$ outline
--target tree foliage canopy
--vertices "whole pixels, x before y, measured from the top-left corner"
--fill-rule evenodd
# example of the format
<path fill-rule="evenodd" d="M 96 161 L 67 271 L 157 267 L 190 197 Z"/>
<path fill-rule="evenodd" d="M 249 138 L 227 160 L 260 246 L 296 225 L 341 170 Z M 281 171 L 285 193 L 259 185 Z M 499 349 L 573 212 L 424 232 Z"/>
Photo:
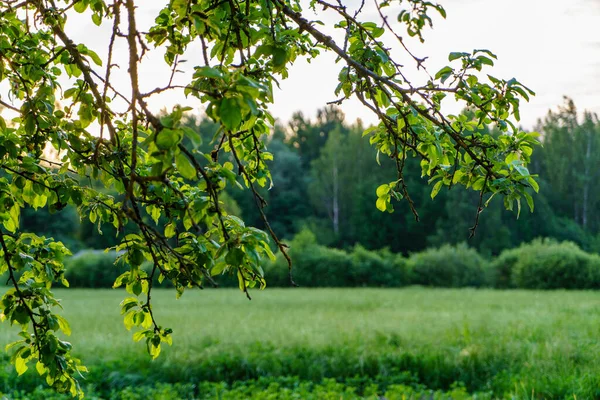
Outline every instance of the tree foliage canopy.
<path fill-rule="evenodd" d="M 240 289 L 249 296 L 248 288 L 265 285 L 260 259 L 273 256 L 269 240 L 284 254 L 286 249 L 261 213 L 267 233 L 249 226 L 224 210 L 220 195 L 228 185 L 247 187 L 260 211 L 266 205 L 256 188 L 271 186 L 270 158 L 264 141 L 275 121 L 269 110 L 277 80 L 287 77 L 292 62 L 299 58 L 311 59 L 326 51 L 336 54 L 339 66 L 338 103 L 354 96 L 376 115 L 380 122 L 363 133 L 380 154 L 394 160 L 397 178 L 378 187 L 376 208 L 392 212 L 394 201 L 405 200 L 418 220 L 418 215 L 403 174 L 406 157 L 419 157 L 422 171 L 433 185 L 432 198 L 445 186 L 462 185 L 481 192 L 478 214 L 488 198 L 501 194 L 508 209 L 524 198 L 532 209 L 534 204 L 526 189 L 538 187 L 527 168 L 537 136 L 521 131 L 510 119 L 519 119 L 519 102 L 534 93 L 514 79 L 506 80 L 481 73 L 497 58 L 488 50 L 449 53 L 449 65 L 430 75 L 422 59 L 412 54 L 403 39 L 407 35 L 423 40 L 423 30 L 432 24 L 432 14 L 447 15 L 442 6 L 421 0 L 375 2 L 376 21 L 363 20 L 364 3 L 354 11 L 340 3 L 312 0 L 307 7 L 335 14 L 339 21 L 332 29 L 341 31 L 344 39 L 337 43 L 318 22 L 309 21 L 297 0 L 167 0 L 147 33 L 137 28 L 136 0 L 10 0 L 0 3 L 0 82 L 4 87 L 0 104 L 18 115 L 12 119 L 0 118 L 0 206 L 2 263 L 0 272 L 8 271 L 11 287 L 2 298 L 2 318 L 22 326 L 21 339 L 10 345 L 16 370 L 22 374 L 32 363 L 55 389 L 81 395 L 77 378 L 85 369 L 71 354 L 71 345 L 58 337 L 58 332 L 70 334 L 69 323 L 55 311 L 60 305 L 50 290 L 55 282 L 67 286 L 62 259 L 70 252 L 62 243 L 19 230 L 20 210 L 26 206 L 59 211 L 69 204 L 77 207 L 81 216 L 97 224 L 98 229 L 112 225 L 121 235 L 119 261 L 129 269 L 114 282 L 132 294 L 121 303 L 126 328 L 135 328 L 134 341 L 144 340 L 152 357 L 158 357 L 163 343 L 171 343 L 171 329 L 161 326 L 153 311 L 151 300 L 153 278 L 172 280 L 179 296 L 189 287 L 210 285 L 215 274 L 232 273 L 238 276 Z M 219 127 L 212 150 L 203 152 L 198 134 L 180 123 L 189 106 L 177 106 L 161 117 L 150 112 L 147 99 L 177 89 L 205 104 L 207 114 Z M 76 43 L 69 37 L 67 26 L 82 18 L 112 26 L 108 47 L 101 56 L 84 43 Z M 143 93 L 139 64 L 150 52 L 161 52 L 172 71 L 163 85 Z M 114 58 L 113 50 L 122 44 L 128 48 L 129 88 L 115 87 L 110 79 L 119 61 Z M 185 86 L 172 83 L 187 48 L 198 43 L 202 51 L 193 55 L 194 71 Z M 448 94 L 473 109 L 475 118 L 442 114 L 441 103 Z M 400 60 L 426 73 L 424 82 L 410 81 Z M 495 124 L 502 134 L 495 137 L 481 133 L 485 125 Z M 95 179 L 120 194 L 114 197 L 92 183 Z M 154 265 L 149 274 L 139 267 L 148 260 Z M 59 152 L 56 158 L 47 157 L 47 145 Z M 383 39 L 396 43 L 396 52 Z"/>

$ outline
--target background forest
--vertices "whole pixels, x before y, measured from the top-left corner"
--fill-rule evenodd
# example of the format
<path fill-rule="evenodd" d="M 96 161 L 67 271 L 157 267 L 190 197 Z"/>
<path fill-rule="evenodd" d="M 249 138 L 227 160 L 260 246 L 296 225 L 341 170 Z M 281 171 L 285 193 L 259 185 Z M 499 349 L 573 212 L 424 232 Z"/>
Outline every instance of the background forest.
<path fill-rule="evenodd" d="M 346 249 L 358 244 L 369 250 L 385 248 L 405 255 L 431 247 L 466 242 L 485 256 L 497 255 L 504 249 L 513 248 L 539 237 L 572 241 L 585 250 L 597 253 L 600 249 L 599 186 L 595 184 L 600 173 L 600 124 L 596 115 L 579 112 L 571 100 L 565 98 L 565 104 L 550 112 L 535 128 L 541 135 L 542 146 L 535 149 L 530 171 L 539 175 L 540 193 L 536 195 L 535 212 L 531 214 L 525 206 L 517 218 L 517 210 L 506 211 L 501 201 L 494 198 L 482 213 L 475 236 L 469 240 L 469 228 L 474 224 L 479 196 L 479 192 L 464 190 L 442 190 L 433 202 L 426 179 L 419 179 L 420 167 L 417 159 L 409 159 L 406 166 L 410 179 L 407 183 L 417 207 L 421 221 L 416 222 L 405 201 L 398 203 L 394 214 L 381 213 L 375 206 L 377 186 L 384 182 L 395 180 L 391 160 L 377 156 L 376 151 L 362 135 L 366 127 L 359 121 L 350 123 L 351 117 L 332 107 L 321 109 L 314 121 L 297 112 L 287 125 L 277 125 L 269 140 L 268 149 L 273 155 L 271 166 L 273 185 L 261 191 L 269 206 L 264 210 L 272 226 L 279 236 L 289 240 L 303 229 L 312 230 L 319 244 Z M 22 221 L 23 228 L 62 240 L 75 252 L 87 248 L 103 249 L 117 243 L 116 234 L 105 229 L 102 235 L 91 221 L 80 221 L 75 209 L 68 208 L 56 214 L 49 214 L 45 209 L 24 211 Z M 244 190 L 229 189 L 225 205 L 232 211 L 240 211 L 246 223 L 263 229 L 264 225 L 250 193 Z M 187 118 L 186 125 L 202 134 L 204 153 L 210 153 L 217 126 L 208 119 Z"/>

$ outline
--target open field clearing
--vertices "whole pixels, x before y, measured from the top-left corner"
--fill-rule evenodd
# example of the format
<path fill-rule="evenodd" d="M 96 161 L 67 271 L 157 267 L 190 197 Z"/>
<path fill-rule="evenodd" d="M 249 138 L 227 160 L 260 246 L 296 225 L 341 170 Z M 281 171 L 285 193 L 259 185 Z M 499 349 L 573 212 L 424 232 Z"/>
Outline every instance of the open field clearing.
<path fill-rule="evenodd" d="M 64 303 L 64 315 L 70 321 L 73 333 L 70 339 L 78 356 L 90 367 L 88 397 L 137 398 L 289 398 L 346 398 L 382 396 L 389 398 L 418 398 L 438 389 L 437 398 L 469 398 L 466 393 L 482 398 L 598 398 L 600 394 L 600 293 L 556 291 L 550 292 L 453 289 L 269 289 L 254 293 L 252 302 L 230 289 L 190 291 L 177 301 L 172 291 L 156 290 L 153 294 L 156 316 L 161 324 L 175 330 L 173 347 L 164 347 L 158 360 L 150 361 L 143 342 L 135 343 L 120 321 L 119 303 L 127 293 L 115 290 L 57 290 Z M 5 355 L 0 390 L 11 398 L 47 398 L 51 392 L 36 387 L 41 384 L 32 365 L 24 376 L 17 378 Z M 17 330 L 3 323 L 0 334 L 2 344 L 13 341 Z"/>

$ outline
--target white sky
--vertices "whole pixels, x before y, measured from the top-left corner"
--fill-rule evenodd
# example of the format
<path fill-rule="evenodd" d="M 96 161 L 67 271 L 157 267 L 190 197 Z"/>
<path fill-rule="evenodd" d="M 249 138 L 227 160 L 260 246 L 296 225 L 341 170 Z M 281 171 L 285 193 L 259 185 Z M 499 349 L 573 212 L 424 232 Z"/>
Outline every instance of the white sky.
<path fill-rule="evenodd" d="M 437 19 L 434 23 L 434 30 L 427 30 L 425 45 L 416 44 L 411 46 L 417 56 L 429 56 L 426 66 L 434 73 L 447 63 L 447 54 L 452 51 L 469 51 L 482 48 L 489 49 L 498 56 L 497 64 L 487 73 L 508 79 L 514 77 L 536 92 L 536 96 L 528 103 L 521 103 L 521 124 L 526 128 L 532 128 L 537 120 L 545 115 L 550 108 L 554 108 L 563 103 L 563 94 L 572 97 L 580 110 L 586 109 L 600 113 L 600 0 L 439 0 L 447 12 L 447 20 Z M 288 118 L 294 110 L 300 109 L 309 115 L 314 115 L 314 109 L 335 98 L 333 91 L 336 85 L 336 74 L 340 67 L 331 67 L 331 60 L 324 60 L 315 64 L 297 63 L 277 97 L 273 113 L 283 119 Z M 343 107 L 347 117 L 351 119 L 359 117 L 368 122 L 375 122 L 374 117 L 359 102 L 350 102 Z M 456 112 L 455 107 L 449 107 L 447 111 Z"/>
<path fill-rule="evenodd" d="M 409 41 L 410 48 L 416 55 L 430 57 L 425 64 L 432 75 L 447 62 L 447 54 L 452 51 L 468 51 L 483 48 L 493 51 L 499 57 L 495 67 L 484 72 L 507 79 L 515 77 L 538 94 L 528 103 L 522 103 L 521 124 L 526 128 L 532 128 L 538 118 L 543 117 L 550 108 L 555 108 L 563 102 L 562 95 L 573 97 L 578 108 L 600 113 L 600 0 L 438 0 L 447 10 L 447 19 L 436 18 L 433 30 L 426 30 L 426 44 Z M 282 121 L 287 121 L 294 112 L 299 110 L 311 117 L 329 101 L 337 99 L 334 93 L 341 64 L 335 65 L 333 55 L 324 54 L 310 64 L 298 60 L 290 70 L 290 78 L 281 82 L 281 89 L 276 91 L 272 113 Z M 67 32 L 77 42 L 82 42 L 97 52 L 104 61 L 111 28 L 106 24 L 100 27 L 93 25 L 88 16 L 72 15 L 67 24 Z M 147 57 L 140 68 L 142 92 L 166 85 L 170 74 L 162 59 L 163 52 L 159 50 Z M 180 103 L 195 106 L 201 115 L 203 109 L 198 100 L 185 99 L 182 93 L 166 92 L 150 99 L 150 107 L 155 111 Z M 120 64 L 120 70 L 114 72 L 113 84 L 128 93 L 126 42 L 122 39 L 117 42 L 114 62 Z M 147 30 L 165 1 L 139 1 L 138 22 L 140 30 Z M 375 117 L 357 101 L 348 101 L 341 106 L 349 121 L 359 118 L 368 123 L 376 122 Z M 184 84 L 189 81 L 189 74 L 195 61 L 200 64 L 200 48 L 192 45 L 185 57 L 189 61 L 181 67 L 186 73 L 177 75 L 178 83 Z M 309 20 L 319 19 L 330 25 L 337 20 L 332 14 L 305 12 Z M 372 1 L 367 0 L 363 20 L 371 15 L 376 22 Z M 415 67 L 403 52 L 398 51 L 395 58 L 409 67 Z M 450 102 L 444 111 L 457 112 L 460 108 Z M 0 87 L 0 96 L 6 101 L 6 87 Z M 349 4 L 356 4 L 358 0 L 351 0 Z M 409 76 L 419 77 L 410 71 Z"/>

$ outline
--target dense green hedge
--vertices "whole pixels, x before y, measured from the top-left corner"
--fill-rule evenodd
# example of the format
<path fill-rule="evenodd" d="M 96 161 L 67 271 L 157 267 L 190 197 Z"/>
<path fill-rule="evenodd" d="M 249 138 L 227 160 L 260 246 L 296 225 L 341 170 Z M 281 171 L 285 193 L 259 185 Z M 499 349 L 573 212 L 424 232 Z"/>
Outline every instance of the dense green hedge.
<path fill-rule="evenodd" d="M 69 281 L 70 287 L 93 288 L 111 288 L 116 278 L 127 269 L 122 265 L 115 265 L 115 260 L 117 256 L 116 251 L 106 252 L 100 250 L 83 250 L 65 260 L 65 269 L 66 267 L 65 278 Z"/>
<path fill-rule="evenodd" d="M 414 254 L 409 258 L 409 269 L 411 277 L 411 283 L 427 286 L 440 287 L 481 287 L 486 285 L 486 280 L 484 270 L 487 261 L 478 254 L 477 251 L 468 247 L 464 243 L 457 246 L 444 245 L 436 249 L 428 249 L 422 252 Z"/>
<path fill-rule="evenodd" d="M 536 240 L 518 248 L 505 251 L 489 265 L 490 284 L 498 288 L 513 287 L 531 289 L 600 289 L 600 255 L 586 253 L 572 242 L 565 242 L 559 243 L 552 240 Z"/>
<path fill-rule="evenodd" d="M 512 272 L 522 253 L 521 247 L 519 248 L 511 249 L 503 251 L 499 256 L 495 258 L 487 265 L 486 271 L 486 280 L 489 286 L 504 289 L 516 287 L 512 279 Z"/>
<path fill-rule="evenodd" d="M 69 283 L 70 287 L 85 288 L 112 288 L 113 284 L 117 277 L 127 270 L 123 264 L 115 261 L 117 257 L 117 253 L 113 251 L 106 252 L 102 250 L 94 250 L 90 249 L 80 251 L 65 260 L 65 266 L 66 270 L 65 275 Z M 219 276 L 214 278 L 220 286 L 230 287 L 237 286 L 237 281 L 231 276 Z M 167 279 L 160 283 L 158 281 L 158 273 L 154 278 L 154 285 L 162 287 L 173 287 L 172 283 Z M 152 262 L 146 262 L 141 266 L 148 274 L 152 271 Z"/>
<path fill-rule="evenodd" d="M 382 287 L 398 287 L 410 284 L 407 274 L 407 264 L 405 259 L 388 251 L 369 251 L 358 245 L 349 251 L 329 248 L 318 244 L 314 234 L 308 230 L 303 230 L 289 243 L 291 256 L 294 263 L 293 273 L 295 282 L 299 285 L 305 287 L 355 287 L 359 286 Z M 265 273 L 268 286 L 289 286 L 289 276 L 286 260 L 279 254 L 276 261 L 265 266 Z"/>
<path fill-rule="evenodd" d="M 294 281 L 302 287 L 400 287 L 410 285 L 419 285 L 437 287 L 484 287 L 538 289 L 600 289 L 600 256 L 584 252 L 573 243 L 539 239 L 514 249 L 506 250 L 492 260 L 487 260 L 465 244 L 454 246 L 446 245 L 416 253 L 407 258 L 387 250 L 371 251 L 358 245 L 348 250 L 333 249 L 318 244 L 314 234 L 308 230 L 303 230 L 289 242 L 290 254 L 294 262 Z M 67 269 L 66 275 L 71 287 L 110 288 L 115 280 L 125 269 L 122 265 L 115 265 L 116 253 L 84 249 L 65 261 Z M 290 282 L 286 260 L 279 254 L 274 262 L 267 262 L 264 266 L 268 287 L 290 287 Z M 234 277 L 217 275 L 216 280 L 222 286 L 237 286 Z M 161 286 L 169 285 L 165 280 Z"/>

